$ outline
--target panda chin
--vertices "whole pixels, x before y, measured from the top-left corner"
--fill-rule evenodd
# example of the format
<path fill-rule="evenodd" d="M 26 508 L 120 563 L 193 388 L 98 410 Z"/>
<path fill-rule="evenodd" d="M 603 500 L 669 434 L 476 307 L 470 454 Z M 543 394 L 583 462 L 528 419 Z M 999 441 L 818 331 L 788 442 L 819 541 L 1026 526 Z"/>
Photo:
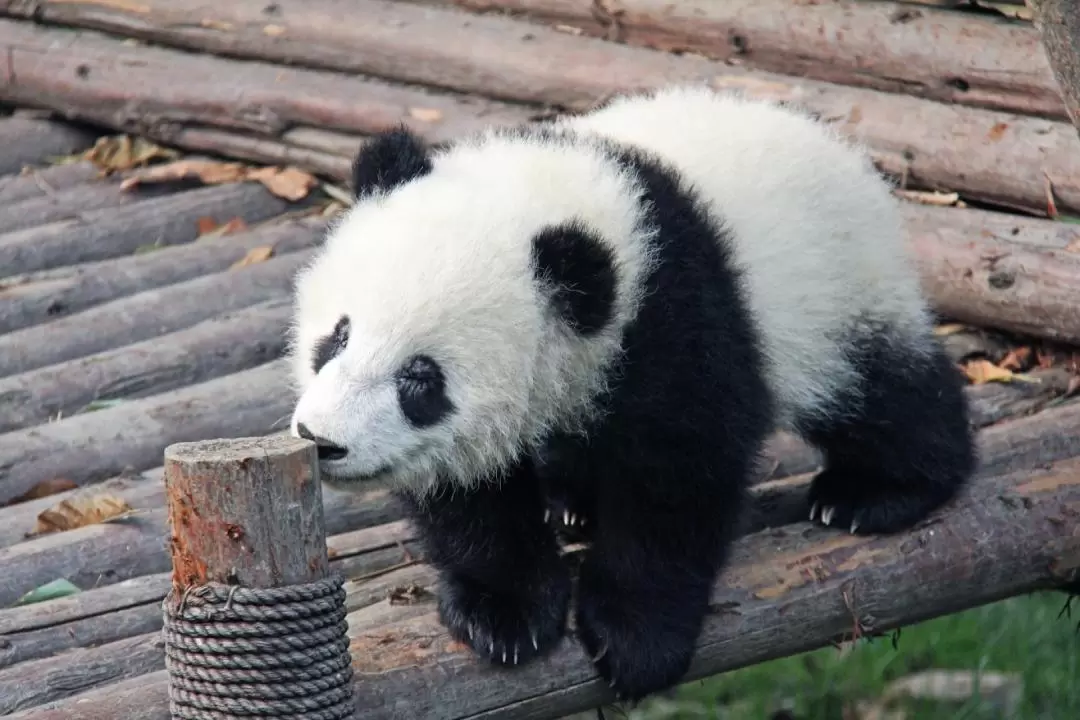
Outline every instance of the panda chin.
<path fill-rule="evenodd" d="M 372 485 L 385 483 L 393 474 L 393 467 L 389 465 L 384 465 L 372 471 L 363 473 L 335 473 L 332 469 L 320 464 L 320 473 L 325 483 L 333 487 L 348 489 L 358 485 Z"/>

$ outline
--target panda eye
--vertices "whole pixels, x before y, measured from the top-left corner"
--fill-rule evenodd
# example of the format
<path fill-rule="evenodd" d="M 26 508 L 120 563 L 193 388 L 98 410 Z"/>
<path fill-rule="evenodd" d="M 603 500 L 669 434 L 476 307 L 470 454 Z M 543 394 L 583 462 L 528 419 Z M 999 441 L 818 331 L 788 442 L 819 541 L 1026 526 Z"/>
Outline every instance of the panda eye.
<path fill-rule="evenodd" d="M 403 413 L 410 423 L 417 427 L 428 427 L 437 423 L 453 411 L 454 407 L 446 393 L 446 380 L 441 366 L 432 358 L 426 355 L 419 354 L 411 357 L 402 365 L 395 377 L 399 403 Z"/>
<path fill-rule="evenodd" d="M 332 359 L 342 352 L 348 343 L 351 324 L 348 316 L 342 316 L 337 322 L 330 334 L 324 337 L 316 346 L 313 362 L 313 369 L 316 374 Z"/>

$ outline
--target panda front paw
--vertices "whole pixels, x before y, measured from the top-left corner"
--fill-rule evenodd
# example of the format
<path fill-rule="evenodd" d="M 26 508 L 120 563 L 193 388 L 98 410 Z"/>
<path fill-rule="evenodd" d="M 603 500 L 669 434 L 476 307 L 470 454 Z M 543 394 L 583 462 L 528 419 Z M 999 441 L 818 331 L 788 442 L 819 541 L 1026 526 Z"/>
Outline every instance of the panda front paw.
<path fill-rule="evenodd" d="M 569 575 L 555 573 L 543 580 L 540 588 L 516 592 L 487 587 L 469 578 L 454 574 L 444 575 L 440 583 L 438 607 L 440 619 L 454 639 L 468 645 L 480 656 L 495 664 L 507 666 L 521 665 L 552 650 L 564 635 L 571 591 Z"/>
<path fill-rule="evenodd" d="M 602 582 L 589 582 L 587 571 L 583 571 L 579 587 L 576 619 L 578 636 L 602 679 L 606 681 L 620 701 L 637 702 L 649 695 L 666 690 L 678 684 L 689 668 L 694 652 L 704 610 L 699 611 L 697 598 L 689 597 L 679 601 L 661 600 L 656 594 L 628 592 Z"/>
<path fill-rule="evenodd" d="M 931 486 L 923 488 L 915 482 L 889 484 L 885 482 L 869 485 L 864 474 L 848 471 L 842 468 L 825 468 L 812 479 L 808 497 L 810 508 L 809 519 L 826 526 L 839 528 L 858 535 L 895 533 L 907 530 L 924 520 L 947 500 L 947 495 Z"/>

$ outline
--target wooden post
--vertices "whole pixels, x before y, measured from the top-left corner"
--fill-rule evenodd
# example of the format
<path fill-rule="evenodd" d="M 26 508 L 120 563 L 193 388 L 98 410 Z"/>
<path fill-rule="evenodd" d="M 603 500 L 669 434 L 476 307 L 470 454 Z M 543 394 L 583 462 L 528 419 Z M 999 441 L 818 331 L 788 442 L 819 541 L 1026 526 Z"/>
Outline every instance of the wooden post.
<path fill-rule="evenodd" d="M 265 437 L 202 441 L 169 445 L 165 451 L 165 479 L 171 529 L 170 548 L 173 564 L 173 586 L 182 594 L 187 588 L 216 582 L 261 589 L 324 580 L 329 570 L 316 450 L 311 441 L 280 435 Z"/>

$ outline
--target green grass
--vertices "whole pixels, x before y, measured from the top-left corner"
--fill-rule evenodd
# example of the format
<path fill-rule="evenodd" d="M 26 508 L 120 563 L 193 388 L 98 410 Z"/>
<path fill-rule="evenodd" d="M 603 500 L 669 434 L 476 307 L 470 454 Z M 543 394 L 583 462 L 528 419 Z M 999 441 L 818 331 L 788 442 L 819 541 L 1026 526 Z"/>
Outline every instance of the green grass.
<path fill-rule="evenodd" d="M 1015 720 L 1080 720 L 1080 633 L 1075 632 L 1080 616 L 1080 599 L 1074 602 L 1073 620 L 1058 617 L 1066 596 L 1061 593 L 1042 593 L 1004 601 L 902 629 L 896 650 L 888 637 L 862 643 L 844 655 L 832 647 L 770 662 L 683 685 L 670 697 L 652 701 L 629 713 L 630 720 L 681 720 L 688 719 L 767 720 L 783 708 L 796 720 L 848 720 L 860 717 L 843 711 L 856 700 L 875 700 L 890 681 L 921 670 L 964 670 L 1015 673 L 1022 678 L 1023 692 Z M 963 704 L 925 701 L 899 706 L 907 709 L 908 720 L 980 720 L 1002 716 L 976 699 Z"/>

